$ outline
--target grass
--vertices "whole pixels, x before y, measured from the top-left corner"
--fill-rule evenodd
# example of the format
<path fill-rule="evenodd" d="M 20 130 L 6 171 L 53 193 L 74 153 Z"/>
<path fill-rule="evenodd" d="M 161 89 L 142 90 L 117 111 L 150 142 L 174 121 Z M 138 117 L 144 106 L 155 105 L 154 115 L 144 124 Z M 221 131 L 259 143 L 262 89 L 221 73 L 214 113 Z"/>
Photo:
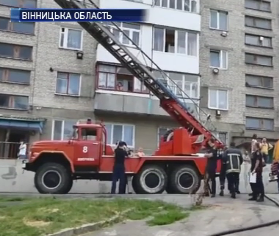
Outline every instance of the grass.
<path fill-rule="evenodd" d="M 187 210 L 181 208 L 177 206 L 159 201 L 155 201 L 128 199 L 59 199 L 47 197 L 45 198 L 10 198 L 0 197 L 0 236 L 38 236 L 56 232 L 62 229 L 78 226 L 88 223 L 92 223 L 104 220 L 112 217 L 128 209 L 133 209 L 122 216 L 122 220 L 128 219 L 133 220 L 139 220 L 146 219 L 148 225 L 164 225 L 173 223 L 189 216 L 190 212 L 197 209 L 191 208 Z"/>

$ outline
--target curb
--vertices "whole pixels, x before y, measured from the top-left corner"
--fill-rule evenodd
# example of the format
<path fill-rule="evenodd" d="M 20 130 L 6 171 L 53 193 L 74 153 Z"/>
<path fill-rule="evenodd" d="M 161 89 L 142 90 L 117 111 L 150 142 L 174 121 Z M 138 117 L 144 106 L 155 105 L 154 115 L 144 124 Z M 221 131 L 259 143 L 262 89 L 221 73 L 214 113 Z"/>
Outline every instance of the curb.
<path fill-rule="evenodd" d="M 90 232 L 95 231 L 103 227 L 108 224 L 113 223 L 118 223 L 122 215 L 127 213 L 134 209 L 132 208 L 130 209 L 128 209 L 110 218 L 109 219 L 94 223 L 85 224 L 81 226 L 73 228 L 68 228 L 52 234 L 48 234 L 47 236 L 75 236 L 84 234 Z"/>

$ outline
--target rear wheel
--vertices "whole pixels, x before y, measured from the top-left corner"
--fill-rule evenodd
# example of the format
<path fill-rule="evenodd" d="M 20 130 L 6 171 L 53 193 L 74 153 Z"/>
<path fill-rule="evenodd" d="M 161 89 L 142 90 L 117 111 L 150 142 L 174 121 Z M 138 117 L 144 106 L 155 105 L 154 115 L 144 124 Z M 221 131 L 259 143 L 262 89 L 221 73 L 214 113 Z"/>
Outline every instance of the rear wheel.
<path fill-rule="evenodd" d="M 60 164 L 56 163 L 45 163 L 37 169 L 34 180 L 35 186 L 39 193 L 46 194 L 67 194 L 71 189 L 73 184 L 73 180 L 70 171 L 66 168 Z"/>
<path fill-rule="evenodd" d="M 170 183 L 169 183 L 171 187 L 175 193 L 184 194 L 196 193 L 196 192 L 199 188 L 200 187 L 201 179 L 196 170 L 193 166 L 186 165 L 178 167 L 172 171 L 170 179 Z"/>
<path fill-rule="evenodd" d="M 141 170 L 133 179 L 133 187 L 136 193 L 145 194 L 156 194 L 164 192 L 167 186 L 167 175 L 165 171 L 162 167 L 155 165 L 145 165 Z"/>

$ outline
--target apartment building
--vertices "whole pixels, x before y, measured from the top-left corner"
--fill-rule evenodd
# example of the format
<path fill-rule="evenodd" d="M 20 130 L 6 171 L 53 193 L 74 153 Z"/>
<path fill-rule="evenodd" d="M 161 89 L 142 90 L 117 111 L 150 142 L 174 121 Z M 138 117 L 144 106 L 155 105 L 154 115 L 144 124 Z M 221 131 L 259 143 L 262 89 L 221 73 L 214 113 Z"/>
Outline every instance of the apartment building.
<path fill-rule="evenodd" d="M 29 8 L 59 8 L 55 1 L 43 0 L 0 0 L 0 144 L 0 157 L 16 157 L 17 151 L 16 143 L 22 138 L 27 142 L 43 139 L 66 139 L 72 132 L 72 125 L 76 123 L 78 119 L 92 117 L 93 111 L 95 60 L 96 42 L 75 23 L 58 22 L 50 23 L 22 23 L 10 22 L 10 8 L 24 7 Z M 11 143 L 7 147 L 7 142 Z"/>
<path fill-rule="evenodd" d="M 116 0 L 112 1 L 100 0 L 100 8 L 131 8 L 146 9 L 150 11 L 144 24 L 120 23 L 118 25 L 142 50 L 184 90 L 189 95 L 197 102 L 199 102 L 199 87 L 200 82 L 199 69 L 199 38 L 200 28 L 199 1 L 193 0 L 185 1 L 159 0 L 155 1 L 151 0 Z M 160 137 L 170 128 L 177 127 L 177 125 L 162 108 L 159 107 L 159 100 L 150 93 L 141 82 L 120 65 L 118 61 L 100 45 L 98 45 L 96 55 L 96 88 L 94 102 L 94 112 L 96 117 L 100 120 L 104 120 L 108 131 L 108 143 L 113 144 L 119 139 L 125 140 L 130 147 L 134 148 L 143 147 L 147 153 L 152 151 L 157 147 Z M 125 36 L 117 31 L 113 24 L 107 24 L 113 34 L 118 37 L 119 41 L 125 46 L 147 66 L 152 67 L 154 75 L 160 79 L 160 75 L 147 59 L 143 58 L 141 53 L 129 41 Z M 189 100 L 189 107 L 193 107 L 193 102 Z M 172 90 L 180 97 L 179 91 Z M 169 84 L 170 81 L 163 81 Z"/>
<path fill-rule="evenodd" d="M 279 3 L 275 1 L 265 0 L 238 0 L 233 2 L 229 1 L 216 0 L 214 1 L 202 1 L 201 8 L 202 22 L 201 39 L 200 62 L 201 74 L 202 78 L 201 83 L 201 107 L 211 114 L 214 123 L 216 128 L 215 131 L 222 139 L 227 141 L 232 140 L 239 144 L 249 142 L 254 132 L 260 137 L 267 137 L 271 142 L 278 139 L 278 85 L 277 79 L 279 70 L 278 63 L 278 9 Z"/>
<path fill-rule="evenodd" d="M 143 147 L 146 153 L 151 153 L 156 149 L 161 135 L 169 128 L 178 126 L 159 106 L 159 101 L 113 57 L 77 24 L 72 22 L 34 23 L 14 23 L 9 20 L 11 7 L 32 8 L 60 8 L 54 1 L 44 0 L 0 0 L 0 143 L 5 143 L 5 148 L 0 146 L 0 156 L 11 157 L 16 157 L 17 145 L 12 148 L 6 143 L 17 143 L 22 139 L 31 142 L 42 139 L 64 140 L 71 136 L 72 126 L 77 120 L 90 117 L 94 120 L 103 121 L 106 125 L 108 133 L 108 143 L 113 145 L 119 140 L 125 140 L 131 148 Z M 198 102 L 200 89 L 199 62 L 199 38 L 201 18 L 199 14 L 200 5 L 198 0 L 181 1 L 163 0 L 154 1 L 150 0 L 135 1 L 121 0 L 110 1 L 100 0 L 98 4 L 102 8 L 144 8 L 151 11 L 145 24 L 138 24 L 118 23 L 124 32 L 130 36 L 137 45 L 178 83 L 186 93 Z M 139 51 L 121 34 L 117 31 L 113 25 L 107 25 L 111 30 L 127 48 L 140 58 Z M 194 106 L 189 99 L 189 107 Z M 159 77 L 159 73 L 154 69 L 155 74 Z M 88 4 L 87 0 L 81 2 Z"/>

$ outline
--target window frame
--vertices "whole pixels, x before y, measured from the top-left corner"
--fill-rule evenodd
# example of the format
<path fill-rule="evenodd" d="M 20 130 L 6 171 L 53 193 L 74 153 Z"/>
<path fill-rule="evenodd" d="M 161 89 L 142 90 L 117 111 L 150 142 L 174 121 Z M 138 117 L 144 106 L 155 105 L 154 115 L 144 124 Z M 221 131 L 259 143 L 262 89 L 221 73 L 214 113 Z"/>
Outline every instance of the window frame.
<path fill-rule="evenodd" d="M 199 44 L 200 36 L 198 32 L 194 31 L 187 30 L 183 29 L 184 30 L 166 28 L 158 26 L 154 26 L 153 29 L 153 38 L 152 49 L 154 52 L 165 53 L 167 53 L 171 55 L 181 55 L 191 57 L 198 57 L 199 55 Z M 166 31 L 169 30 L 174 30 L 174 52 L 166 52 L 165 49 L 163 50 L 164 51 L 158 50 L 156 50 L 155 47 L 156 40 L 155 39 L 155 29 L 158 29 L 163 30 L 164 34 L 163 37 L 163 47 L 165 48 L 166 43 Z M 178 50 L 178 32 L 184 32 L 185 34 L 185 49 L 186 53 L 179 53 Z M 196 55 L 190 55 L 189 52 L 189 43 L 188 45 L 189 39 L 189 34 L 195 34 L 196 36 Z"/>
<path fill-rule="evenodd" d="M 129 35 L 129 38 L 133 39 L 133 34 L 134 32 L 139 33 L 139 42 L 137 46 L 141 46 L 142 29 L 142 25 L 138 23 L 124 22 L 115 22 L 116 25 L 118 23 L 119 28 L 123 31 L 128 30 L 129 32 L 128 37 Z M 129 43 L 127 44 L 123 42 L 123 38 L 125 38 L 122 32 L 119 32 L 119 37 L 117 36 L 115 36 L 119 41 L 122 44 L 129 47 L 135 47 L 135 46 L 129 39 Z M 113 35 L 113 30 L 114 28 L 117 32 L 119 30 L 112 24 L 107 23 L 107 27 Z M 123 24 L 134 25 L 140 26 L 139 27 L 139 29 L 135 29 L 124 27 Z"/>
<path fill-rule="evenodd" d="M 211 30 L 215 30 L 227 32 L 229 31 L 229 21 L 228 12 L 226 11 L 211 9 L 210 10 L 209 23 L 209 27 Z M 220 13 L 225 13 L 227 18 L 227 24 L 226 29 L 220 29 Z M 211 26 L 212 20 L 212 12 L 216 12 L 217 14 L 217 28 Z"/>
<path fill-rule="evenodd" d="M 159 147 L 160 143 L 161 136 L 160 135 L 160 129 L 164 129 L 167 131 L 165 133 L 170 130 L 175 128 L 173 127 L 171 127 L 159 126 L 157 130 L 157 147 Z"/>
<path fill-rule="evenodd" d="M 228 51 L 224 50 L 217 49 L 211 48 L 210 51 L 210 58 L 209 56 L 210 64 L 210 68 L 217 68 L 221 70 L 228 70 L 228 61 L 229 63 L 228 57 L 228 53 L 229 55 Z M 218 67 L 214 66 L 211 65 L 211 52 L 217 52 L 219 53 L 219 57 L 220 65 Z M 224 68 L 223 63 L 223 59 L 225 53 L 226 65 Z"/>
<path fill-rule="evenodd" d="M 257 0 L 249 0 L 251 1 L 258 2 L 260 4 L 265 3 L 269 3 L 269 6 L 270 10 L 263 10 L 259 8 L 255 8 L 249 7 L 246 6 L 246 1 L 248 0 L 245 0 L 245 1 L 244 5 L 246 9 L 254 10 L 262 12 L 269 12 L 270 14 L 271 10 L 271 2 L 267 1 Z"/>
<path fill-rule="evenodd" d="M 273 77 L 265 76 L 257 75 L 249 74 L 245 74 L 245 86 L 248 87 L 256 88 L 265 89 L 273 90 L 274 88 L 274 79 Z M 264 84 L 263 80 L 266 79 L 268 79 L 272 81 L 272 87 L 260 86 L 255 86 L 251 85 L 247 82 L 247 78 L 249 75 L 251 79 L 257 79 L 262 80 L 262 84 Z"/>
<path fill-rule="evenodd" d="M 30 97 L 29 96 L 21 95 L 9 94 L 1 93 L 0 95 L 10 96 L 9 97 L 9 106 L 7 107 L 1 107 L 0 105 L 0 109 L 16 110 L 23 111 L 27 111 L 29 108 L 29 101 Z M 16 96 L 17 97 L 22 97 L 27 98 L 28 102 L 26 106 L 26 109 L 16 108 L 14 106 Z M 13 104 L 13 107 L 10 107 L 10 104 Z"/>
<path fill-rule="evenodd" d="M 5 32 L 15 33 L 25 35 L 35 35 L 35 31 L 36 23 L 34 22 L 11 22 L 10 18 L 6 17 L 2 17 L 1 15 L 0 20 L 3 19 L 9 20 L 8 21 L 8 25 L 7 29 L 0 29 L 0 31 Z M 34 28 L 33 27 L 33 32 L 31 33 L 24 32 L 18 31 L 13 30 L 14 26 L 15 23 L 26 24 L 33 24 Z"/>
<path fill-rule="evenodd" d="M 225 138 L 226 140 L 224 144 L 227 145 L 229 144 L 229 132 L 224 132 L 226 131 L 222 132 L 224 131 L 215 131 L 217 132 L 213 132 L 214 136 L 220 140 L 220 141 L 224 141 L 220 139 L 220 134 L 226 135 L 225 136 Z"/>
<path fill-rule="evenodd" d="M 245 64 L 258 66 L 269 67 L 273 67 L 274 65 L 274 57 L 272 56 L 264 55 L 249 53 L 245 53 Z M 271 58 L 271 65 L 267 65 L 255 63 L 249 62 L 246 61 L 246 56 L 250 56 L 248 55 L 255 57 L 253 58 L 257 58 L 256 61 L 257 59 L 258 61 L 258 57 L 267 58 Z"/>
<path fill-rule="evenodd" d="M 72 28 L 66 27 L 60 27 L 59 36 L 59 48 L 62 49 L 78 51 L 82 51 L 83 50 L 83 46 L 84 34 L 83 29 Z M 67 47 L 68 42 L 68 38 L 69 30 L 80 31 L 81 33 L 81 38 L 80 36 L 81 43 L 80 48 L 77 48 Z M 61 42 L 62 36 L 64 33 L 63 44 L 61 47 Z M 61 31 L 64 29 L 64 32 Z"/>
<path fill-rule="evenodd" d="M 162 5 L 162 0 L 153 0 L 153 6 L 162 8 L 167 9 L 179 11 L 193 13 L 199 13 L 199 6 L 200 2 L 197 0 L 189 0 L 189 11 L 185 10 L 185 6 L 183 9 L 183 5 L 186 3 L 183 1 L 182 2 L 182 6 L 181 4 L 182 9 L 177 9 L 177 0 L 175 0 L 175 8 L 170 8 L 170 0 L 167 0 L 167 7 L 162 6 L 163 4 Z M 196 11 L 192 11 L 192 2 L 196 2 Z M 159 2 L 159 5 L 155 4 Z"/>
<path fill-rule="evenodd" d="M 105 90 L 119 92 L 123 93 L 136 94 L 146 94 L 146 95 L 150 94 L 149 90 L 145 87 L 144 83 L 140 82 L 141 84 L 141 91 L 135 91 L 135 82 L 136 80 L 140 81 L 137 78 L 131 74 L 131 76 L 133 76 L 133 92 L 129 91 L 123 91 L 117 90 L 117 75 L 122 75 L 117 73 L 118 68 L 125 68 L 121 66 L 105 64 L 97 64 L 96 69 L 96 88 L 101 90 Z M 100 73 L 113 74 L 115 75 L 114 82 L 114 88 L 102 87 L 100 87 Z M 108 72 L 102 71 L 99 69 L 102 65 L 103 66 L 115 67 L 115 68 L 114 72 Z M 107 75 L 106 76 L 107 78 Z"/>
<path fill-rule="evenodd" d="M 13 8 L 21 8 L 25 9 L 23 6 L 23 4 L 16 5 L 16 6 L 9 4 L 4 4 L 0 2 L 0 6 L 5 6 Z M 34 0 L 34 1 L 36 4 L 34 8 L 37 8 L 38 4 L 38 1 Z M 23 0 L 17 0 L 18 2 L 19 3 L 23 3 L 21 2 L 25 0 Z"/>
<path fill-rule="evenodd" d="M 245 27 L 255 28 L 256 29 L 260 29 L 268 31 L 271 31 L 273 27 L 272 26 L 272 20 L 270 19 L 260 17 L 256 17 L 248 15 L 245 15 L 244 22 Z M 270 22 L 270 28 L 265 28 L 257 26 L 256 27 L 254 23 L 253 26 L 247 25 L 246 20 L 246 18 L 250 18 L 254 21 L 259 20 L 265 20 Z"/>
<path fill-rule="evenodd" d="M 3 70 L 2 76 L 4 77 L 1 80 L 1 74 L 0 77 L 0 83 L 18 84 L 23 85 L 30 85 L 31 77 L 31 71 L 29 70 L 25 70 L 9 68 L 0 67 L 0 71 Z M 25 72 L 29 72 L 29 82 L 27 83 L 21 82 L 17 82 L 9 81 L 10 73 L 12 71 L 18 71 Z"/>
<path fill-rule="evenodd" d="M 108 137 L 107 130 L 106 132 L 107 138 L 106 136 L 107 144 L 108 145 L 109 145 L 113 147 L 116 147 L 115 143 L 110 143 L 113 142 L 113 129 L 114 125 L 118 126 L 122 126 L 122 139 L 124 140 L 118 140 L 120 141 L 124 141 L 127 143 L 127 147 L 131 148 L 135 148 L 135 132 L 136 126 L 132 124 L 124 123 L 117 123 L 105 122 L 104 125 L 105 129 L 107 125 L 111 125 L 112 130 L 111 135 L 111 137 Z M 128 145 L 127 141 L 126 141 L 123 139 L 124 131 L 124 127 L 127 126 L 131 126 L 133 128 L 133 132 L 132 137 L 133 135 L 132 145 Z"/>
<path fill-rule="evenodd" d="M 275 120 L 270 118 L 262 118 L 256 117 L 246 116 L 245 127 L 246 130 L 254 130 L 269 131 L 274 131 Z M 254 119 L 259 121 L 260 126 L 259 128 L 251 127 L 247 127 L 247 119 Z M 272 121 L 273 127 L 272 129 L 265 129 L 263 128 L 264 124 L 263 126 L 264 121 Z"/>
<path fill-rule="evenodd" d="M 268 48 L 272 48 L 272 37 L 262 36 L 253 34 L 249 34 L 245 33 L 245 45 L 253 46 L 257 47 Z M 259 44 L 253 44 L 246 42 L 246 38 L 247 36 L 250 37 L 248 36 L 253 37 L 257 37 L 259 42 L 260 40 L 261 42 L 260 38 L 263 37 L 265 39 L 269 39 L 270 41 L 270 46 L 266 46 Z"/>
<path fill-rule="evenodd" d="M 34 47 L 33 46 L 21 45 L 11 44 L 7 43 L 0 43 L 0 45 L 3 44 L 2 45 L 6 44 L 4 45 L 9 45 L 13 47 L 13 55 L 12 57 L 8 56 L 5 56 L 0 54 L 0 58 L 4 58 L 16 60 L 19 60 L 31 62 L 33 59 L 33 51 Z M 30 59 L 19 58 L 15 57 L 17 49 L 18 51 L 19 49 L 18 54 L 19 55 L 20 55 L 20 51 L 22 47 L 31 48 L 31 50 Z"/>
<path fill-rule="evenodd" d="M 62 123 L 61 127 L 60 136 L 62 138 L 58 139 L 61 141 L 66 140 L 64 136 L 65 130 L 65 122 L 72 122 L 76 124 L 77 122 L 78 121 L 71 120 L 53 119 L 52 122 L 52 129 L 51 136 L 51 140 L 55 140 L 59 141 L 56 139 L 54 139 L 54 133 L 55 125 L 55 121 L 63 122 Z"/>
<path fill-rule="evenodd" d="M 208 90 L 208 108 L 214 110 L 228 111 L 229 109 L 229 90 L 224 89 L 210 88 Z M 219 108 L 220 104 L 219 106 L 219 92 L 221 91 L 225 91 L 227 96 L 227 104 L 226 108 Z M 210 97 L 210 92 L 212 92 L 215 91 L 217 92 L 217 95 L 216 100 L 218 105 L 217 106 L 219 107 L 213 107 L 210 105 L 211 101 Z"/>
<path fill-rule="evenodd" d="M 67 72 L 57 71 L 56 80 L 55 94 L 58 95 L 74 97 L 79 97 L 81 94 L 81 90 L 82 78 L 82 74 L 76 73 Z M 71 74 L 78 75 L 79 75 L 79 91 L 77 95 L 76 94 L 72 94 L 68 93 L 69 89 L 69 85 L 70 77 Z M 61 93 L 57 92 L 57 80 L 59 79 L 58 76 L 59 73 L 63 74 L 67 74 L 67 93 Z"/>
<path fill-rule="evenodd" d="M 248 107 L 253 108 L 270 109 L 274 109 L 274 97 L 262 96 L 255 95 L 251 94 L 246 94 L 245 106 Z M 271 106 L 269 107 L 261 106 L 257 103 L 259 103 L 259 99 L 271 99 L 270 102 Z M 247 101 L 248 97 L 253 98 L 254 100 L 254 105 L 251 105 L 247 104 Z"/>

